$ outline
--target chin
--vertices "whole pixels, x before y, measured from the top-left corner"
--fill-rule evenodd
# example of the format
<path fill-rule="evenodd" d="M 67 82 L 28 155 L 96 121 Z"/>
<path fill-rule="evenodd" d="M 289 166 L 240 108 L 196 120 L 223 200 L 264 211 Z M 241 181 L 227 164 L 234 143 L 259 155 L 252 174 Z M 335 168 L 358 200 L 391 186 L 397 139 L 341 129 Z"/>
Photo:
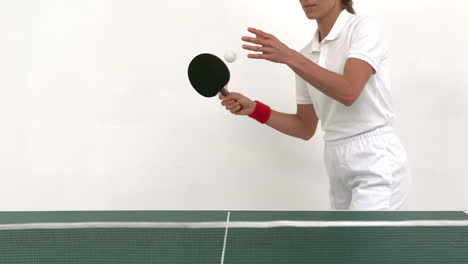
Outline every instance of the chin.
<path fill-rule="evenodd" d="M 319 17 L 317 13 L 307 12 L 309 13 L 306 13 L 307 18 L 313 20 L 318 18 Z"/>

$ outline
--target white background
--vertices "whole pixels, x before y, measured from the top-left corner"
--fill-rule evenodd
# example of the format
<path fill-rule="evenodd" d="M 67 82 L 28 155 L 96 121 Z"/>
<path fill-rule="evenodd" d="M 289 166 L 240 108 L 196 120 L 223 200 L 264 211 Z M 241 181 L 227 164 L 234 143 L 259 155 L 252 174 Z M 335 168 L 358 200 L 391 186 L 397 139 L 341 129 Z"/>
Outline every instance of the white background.
<path fill-rule="evenodd" d="M 196 1 L 92 0 L 68 1 L 0 0 L 0 210 L 93 210 L 158 209 L 328 209 L 328 182 L 322 161 L 323 132 L 308 142 L 283 135 L 250 119 L 231 115 L 221 107 L 217 98 L 206 99 L 193 92 L 186 76 L 187 66 L 192 57 L 201 52 L 209 52 L 222 56 L 226 49 L 234 49 L 241 58 L 229 65 L 232 75 L 230 89 L 267 103 L 275 110 L 291 113 L 296 111 L 294 75 L 287 66 L 261 61 L 247 60 L 240 47 L 248 26 L 256 27 L 273 34 L 292 48 L 299 49 L 309 42 L 316 27 L 315 22 L 307 20 L 297 0 L 202 0 Z M 455 210 L 468 208 L 468 140 L 468 69 L 468 21 L 466 17 L 468 2 L 464 0 L 437 1 L 433 0 L 356 0 L 357 13 L 372 16 L 384 26 L 391 57 L 395 108 L 397 113 L 396 128 L 408 152 L 414 180 L 411 210 Z"/>

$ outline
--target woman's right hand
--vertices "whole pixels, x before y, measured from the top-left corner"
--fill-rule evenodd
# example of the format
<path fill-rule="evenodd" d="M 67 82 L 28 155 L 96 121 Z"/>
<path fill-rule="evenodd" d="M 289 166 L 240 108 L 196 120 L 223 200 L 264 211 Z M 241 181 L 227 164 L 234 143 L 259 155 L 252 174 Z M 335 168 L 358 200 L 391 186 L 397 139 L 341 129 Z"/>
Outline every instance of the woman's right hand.
<path fill-rule="evenodd" d="M 233 114 L 238 115 L 248 115 L 252 114 L 255 109 L 256 105 L 256 102 L 255 102 L 243 95 L 239 93 L 231 92 L 228 96 L 224 96 L 220 94 L 219 95 L 219 99 L 222 100 L 221 104 L 229 111 Z"/>

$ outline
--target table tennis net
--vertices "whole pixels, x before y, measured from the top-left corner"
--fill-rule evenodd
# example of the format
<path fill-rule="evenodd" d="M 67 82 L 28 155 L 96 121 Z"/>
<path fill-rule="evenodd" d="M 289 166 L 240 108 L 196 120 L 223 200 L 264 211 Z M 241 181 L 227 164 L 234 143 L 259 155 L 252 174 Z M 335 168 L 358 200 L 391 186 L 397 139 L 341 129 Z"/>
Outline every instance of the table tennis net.
<path fill-rule="evenodd" d="M 464 221 L 412 221 L 390 222 L 381 221 L 365 222 L 330 221 L 277 221 L 227 222 L 130 222 L 37 223 L 0 225 L 0 263 L 270 263 L 449 263 L 468 263 L 468 224 Z"/>

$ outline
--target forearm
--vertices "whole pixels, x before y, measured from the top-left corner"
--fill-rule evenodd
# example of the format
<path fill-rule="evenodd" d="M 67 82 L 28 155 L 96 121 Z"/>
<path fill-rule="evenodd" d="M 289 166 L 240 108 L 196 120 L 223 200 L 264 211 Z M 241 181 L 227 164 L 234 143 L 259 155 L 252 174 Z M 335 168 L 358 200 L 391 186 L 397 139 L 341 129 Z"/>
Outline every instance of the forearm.
<path fill-rule="evenodd" d="M 306 140 L 311 138 L 313 136 L 303 120 L 301 120 L 299 116 L 295 114 L 288 114 L 279 112 L 272 110 L 270 117 L 266 124 L 276 130 L 287 135 Z"/>
<path fill-rule="evenodd" d="M 323 93 L 337 101 L 350 106 L 356 99 L 356 91 L 348 80 L 345 79 L 344 75 L 338 74 L 319 66 L 298 52 L 294 51 L 294 54 L 286 64 L 298 75 L 307 82 Z"/>

